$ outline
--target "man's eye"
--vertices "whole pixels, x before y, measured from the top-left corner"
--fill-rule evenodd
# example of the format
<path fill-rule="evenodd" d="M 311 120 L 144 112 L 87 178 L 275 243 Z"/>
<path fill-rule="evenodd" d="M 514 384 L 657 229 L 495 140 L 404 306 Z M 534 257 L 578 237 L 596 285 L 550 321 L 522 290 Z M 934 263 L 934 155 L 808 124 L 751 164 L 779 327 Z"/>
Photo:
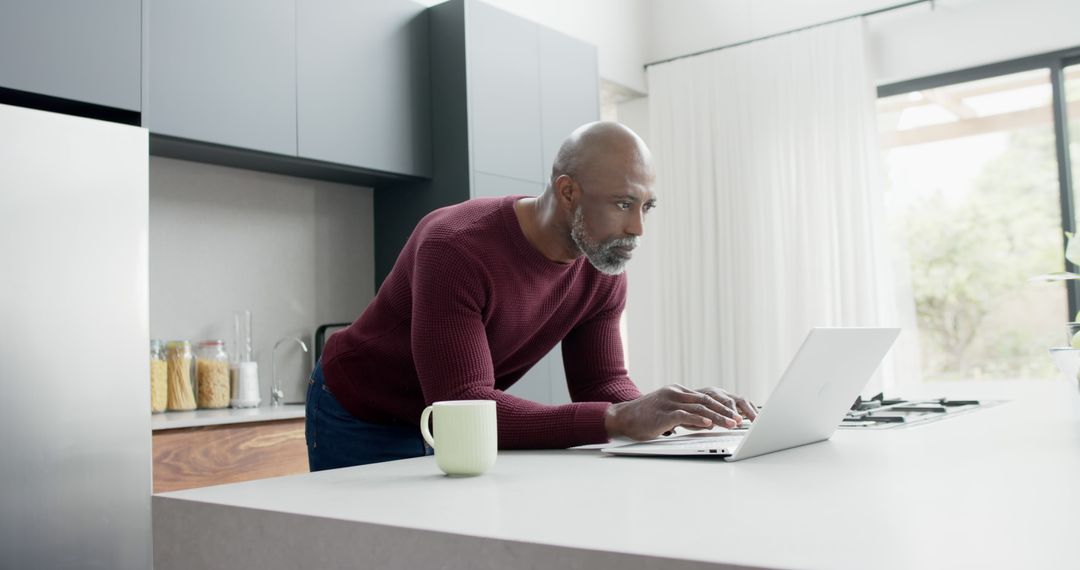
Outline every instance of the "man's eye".
<path fill-rule="evenodd" d="M 655 204 L 650 203 L 646 203 L 644 206 L 644 211 L 647 212 L 652 210 L 655 208 Z"/>
<path fill-rule="evenodd" d="M 630 202 L 624 202 L 626 201 L 617 203 L 617 206 L 622 210 L 628 210 L 630 209 L 632 205 Z"/>

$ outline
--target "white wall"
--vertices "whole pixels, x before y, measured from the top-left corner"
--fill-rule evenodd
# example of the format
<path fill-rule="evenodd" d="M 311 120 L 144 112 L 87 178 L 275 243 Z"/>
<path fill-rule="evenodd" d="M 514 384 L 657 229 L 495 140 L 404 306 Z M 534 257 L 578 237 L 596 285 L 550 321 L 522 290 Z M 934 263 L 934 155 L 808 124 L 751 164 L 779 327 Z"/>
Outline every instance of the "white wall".
<path fill-rule="evenodd" d="M 1080 0 L 938 0 L 933 11 L 926 4 L 869 17 L 869 41 L 877 82 L 881 84 L 931 75 L 1080 45 Z M 647 61 L 655 61 L 899 4 L 901 0 L 732 0 L 722 2 L 704 0 L 648 0 L 649 44 Z"/>
<path fill-rule="evenodd" d="M 874 17 L 870 20 L 869 37 L 878 84 L 884 84 L 1080 46 L 1080 0 L 939 0 L 937 8 L 932 12 L 924 8 L 899 11 Z"/>
<path fill-rule="evenodd" d="M 647 63 L 900 4 L 903 0 L 482 0 L 509 12 L 598 46 L 600 77 L 643 93 L 648 91 L 642 66 Z M 871 54 L 879 84 L 926 76 L 1080 45 L 1080 0 L 938 0 L 934 11 L 927 5 L 915 6 L 869 18 Z M 435 5 L 445 0 L 417 0 L 424 5 Z"/>
<path fill-rule="evenodd" d="M 254 359 L 259 363 L 262 403 L 268 406 L 271 377 L 271 353 L 274 342 L 284 336 L 299 336 L 312 348 L 313 329 L 321 323 L 354 321 L 374 296 L 373 201 L 371 189 L 151 156 L 149 181 L 150 233 L 150 336 L 162 340 L 184 339 L 194 341 L 216 338 L 224 339 L 231 354 L 234 349 L 232 314 L 245 308 L 253 312 Z M 279 349 L 278 372 L 285 382 L 286 401 L 302 401 L 312 357 L 292 344 Z"/>
<path fill-rule="evenodd" d="M 897 4 L 899 0 L 691 0 L 648 0 L 649 42 L 648 61 L 655 61 L 687 54 L 794 29 Z"/>

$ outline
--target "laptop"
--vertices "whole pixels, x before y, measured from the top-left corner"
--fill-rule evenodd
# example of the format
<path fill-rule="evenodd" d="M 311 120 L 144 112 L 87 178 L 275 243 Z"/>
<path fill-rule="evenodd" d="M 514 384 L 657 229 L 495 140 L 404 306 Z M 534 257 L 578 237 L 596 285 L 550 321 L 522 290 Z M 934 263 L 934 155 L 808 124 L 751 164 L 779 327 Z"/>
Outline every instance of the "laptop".
<path fill-rule="evenodd" d="M 709 456 L 734 461 L 826 440 L 836 431 L 846 412 L 873 374 L 899 334 L 899 328 L 813 328 L 808 334 L 756 419 L 748 429 L 699 432 L 642 442 L 603 448 L 603 452 L 615 455 L 660 456 Z"/>

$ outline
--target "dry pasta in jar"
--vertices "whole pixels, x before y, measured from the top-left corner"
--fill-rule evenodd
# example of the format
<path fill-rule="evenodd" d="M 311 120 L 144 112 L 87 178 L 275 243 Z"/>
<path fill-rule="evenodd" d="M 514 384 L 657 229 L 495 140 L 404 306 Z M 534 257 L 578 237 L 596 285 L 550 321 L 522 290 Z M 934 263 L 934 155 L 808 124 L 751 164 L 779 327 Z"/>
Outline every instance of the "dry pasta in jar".
<path fill-rule="evenodd" d="M 191 344 L 187 341 L 169 341 L 166 351 L 167 371 L 167 410 L 174 411 L 194 410 L 196 406 L 192 382 L 192 355 Z"/>
<path fill-rule="evenodd" d="M 150 373 L 151 411 L 155 413 L 166 411 L 168 394 L 167 385 L 167 363 L 165 355 L 164 345 L 161 340 L 151 340 L 150 351 Z"/>
<path fill-rule="evenodd" d="M 199 408 L 211 409 L 228 407 L 230 398 L 230 376 L 228 355 L 225 350 L 223 340 L 207 340 L 199 343 L 195 363 L 197 404 Z"/>

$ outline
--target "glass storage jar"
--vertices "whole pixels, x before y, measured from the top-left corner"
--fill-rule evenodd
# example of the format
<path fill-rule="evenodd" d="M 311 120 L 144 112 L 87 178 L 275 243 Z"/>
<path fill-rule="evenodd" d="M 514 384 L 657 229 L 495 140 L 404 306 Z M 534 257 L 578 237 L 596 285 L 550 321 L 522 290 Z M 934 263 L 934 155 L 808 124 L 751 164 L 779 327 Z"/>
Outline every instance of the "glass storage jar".
<path fill-rule="evenodd" d="M 196 355 L 195 380 L 198 407 L 211 409 L 228 407 L 230 398 L 230 383 L 229 360 L 222 340 L 208 340 L 199 343 Z"/>
<path fill-rule="evenodd" d="M 192 351 L 190 341 L 169 341 L 166 348 L 167 374 L 168 379 L 167 386 L 167 410 L 174 411 L 193 410 L 196 406 L 193 390 L 192 375 Z"/>
<path fill-rule="evenodd" d="M 155 339 L 150 341 L 150 377 L 151 411 L 156 413 L 165 411 L 167 404 L 167 366 L 163 342 Z"/>

